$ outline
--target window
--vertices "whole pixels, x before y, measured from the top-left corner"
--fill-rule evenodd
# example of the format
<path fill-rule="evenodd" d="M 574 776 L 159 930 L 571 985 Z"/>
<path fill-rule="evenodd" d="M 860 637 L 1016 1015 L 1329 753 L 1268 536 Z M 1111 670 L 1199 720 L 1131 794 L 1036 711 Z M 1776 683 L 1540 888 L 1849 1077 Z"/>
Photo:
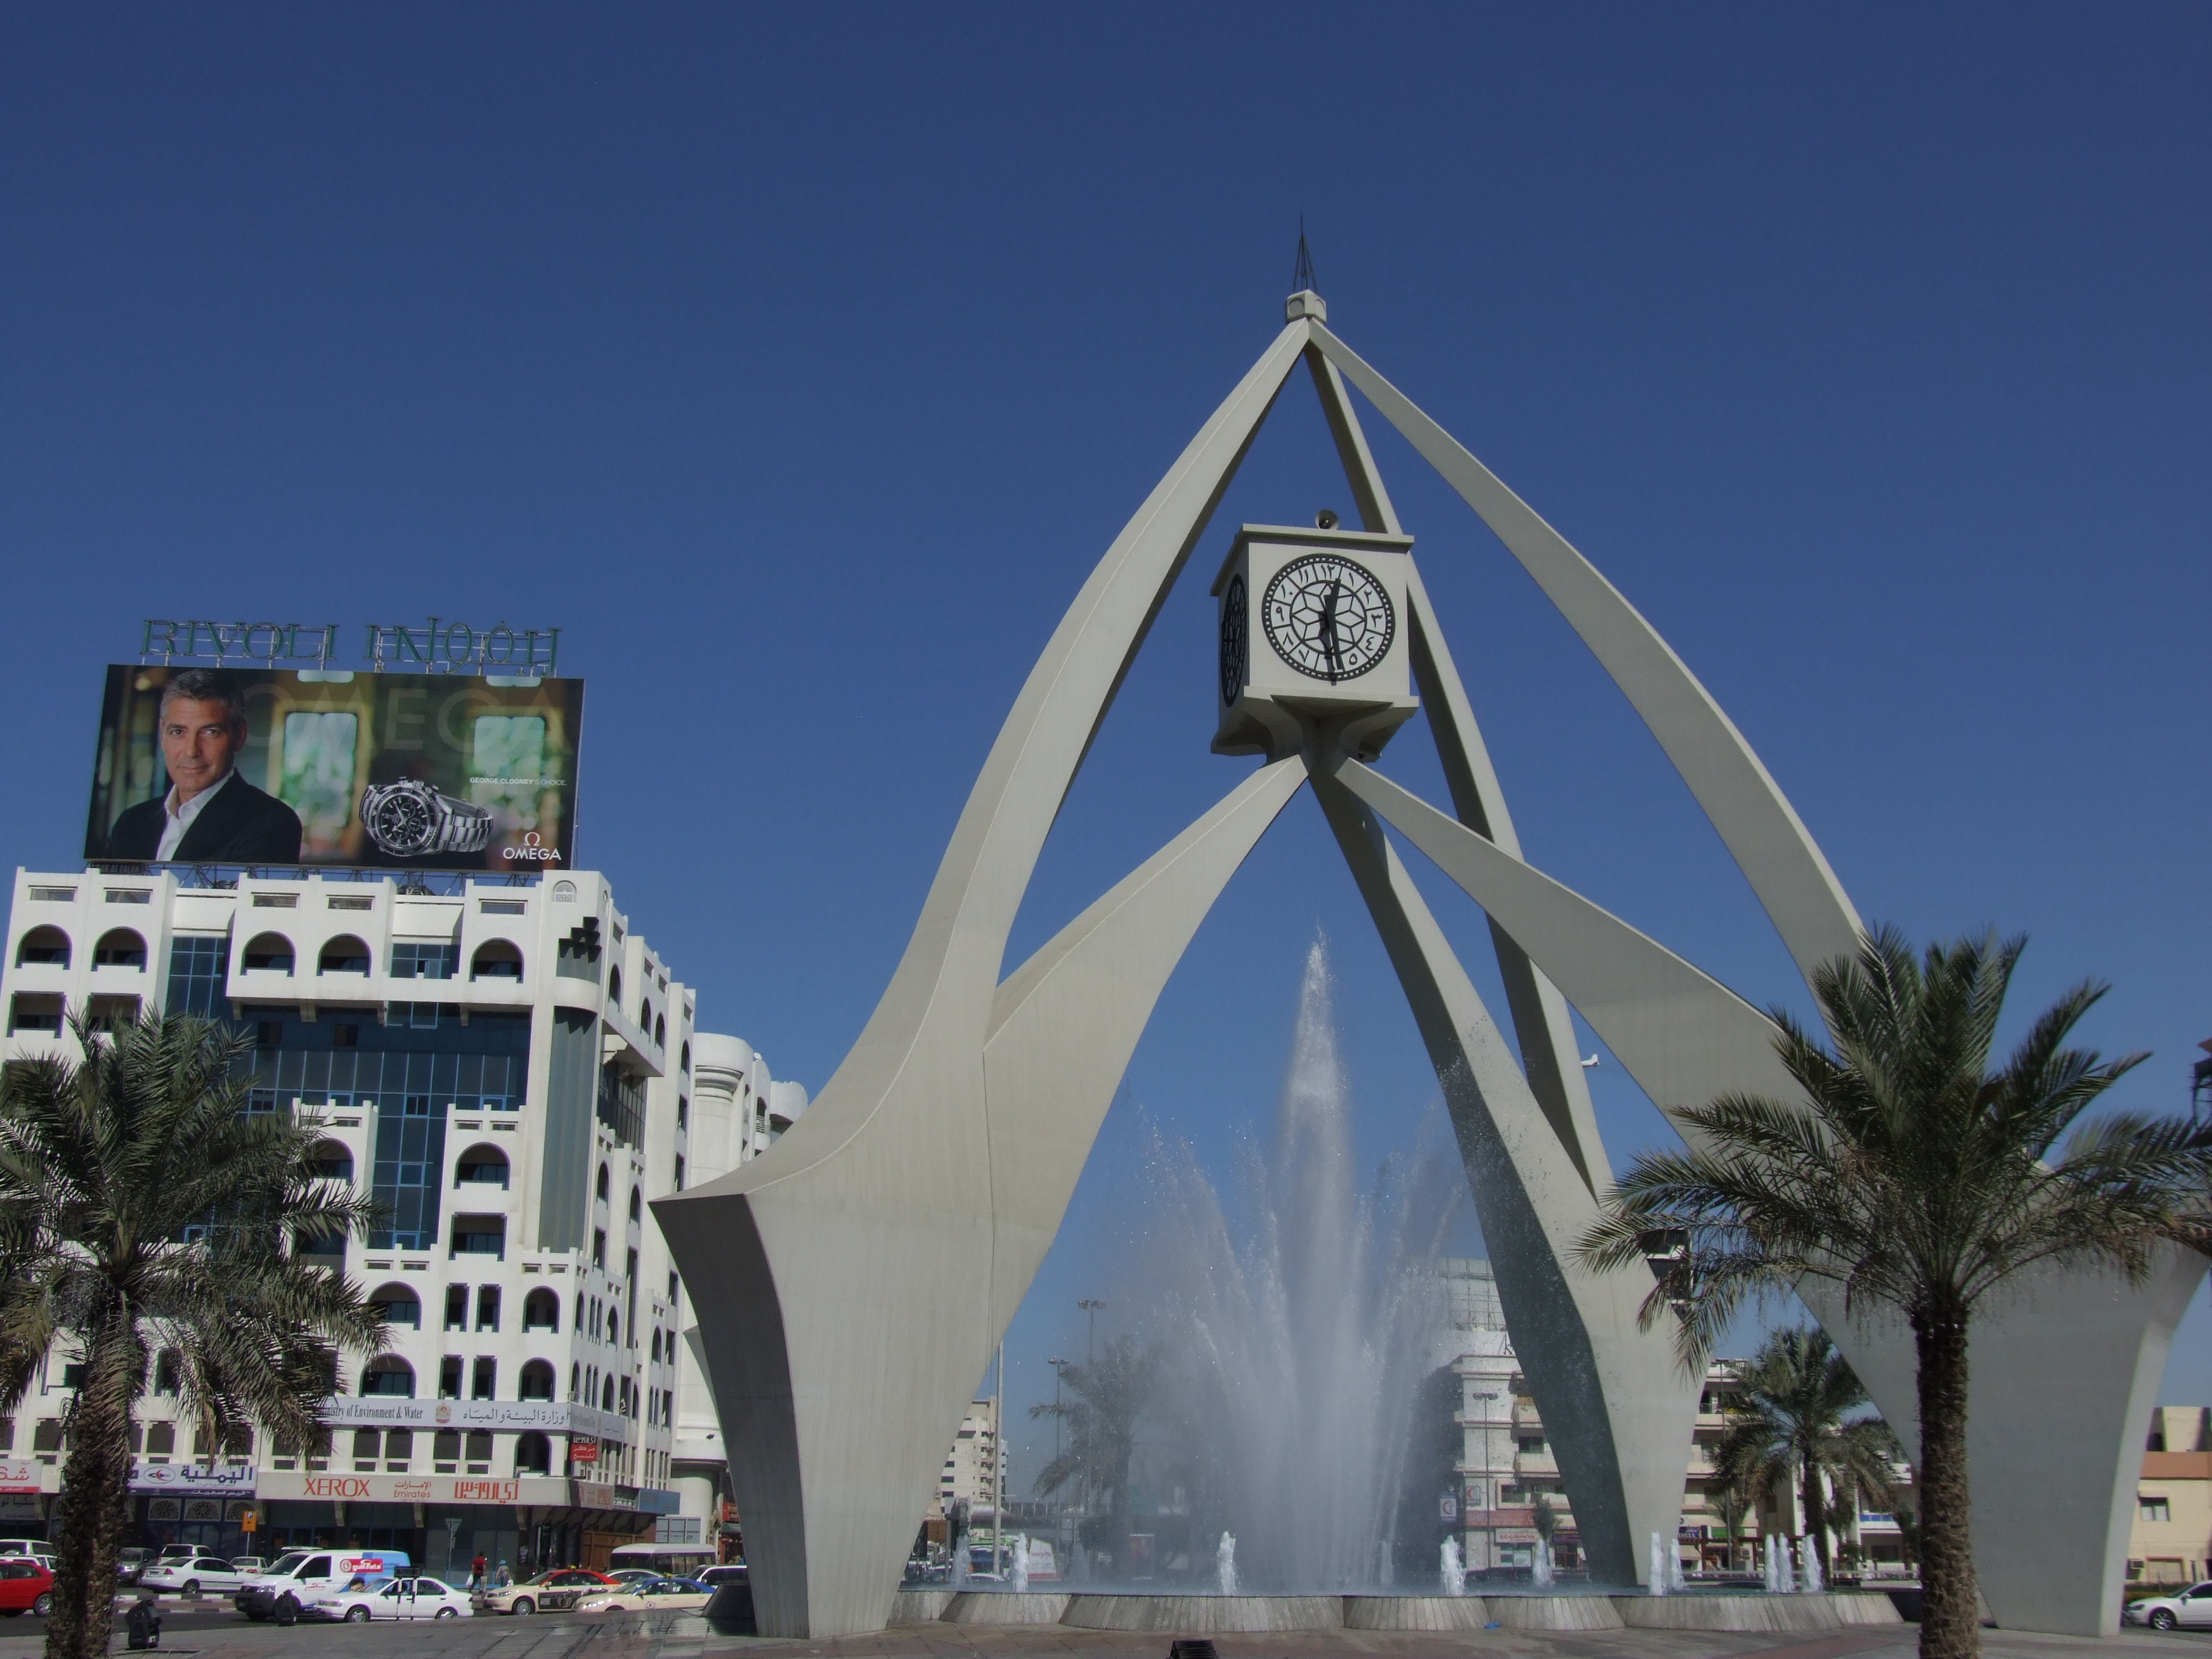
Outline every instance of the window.
<path fill-rule="evenodd" d="M 665 1045 L 666 1031 L 665 1018 L 657 1017 L 654 1023 L 654 1039 L 655 1046 L 665 1049 Z"/>
<path fill-rule="evenodd" d="M 618 1010 L 621 1005 L 622 993 L 622 981 L 619 968 L 610 969 L 607 981 L 609 1001 Z"/>
<path fill-rule="evenodd" d="M 477 1328 L 480 1331 L 497 1331 L 500 1326 L 501 1288 L 494 1284 L 479 1286 L 477 1305 Z"/>
<path fill-rule="evenodd" d="M 471 1398 L 477 1400 L 490 1400 L 495 1397 L 496 1359 L 490 1357 L 479 1357 L 475 1360 L 472 1370 Z"/>
<path fill-rule="evenodd" d="M 464 1255 L 490 1255 L 504 1260 L 505 1222 L 501 1216 L 465 1216 L 455 1217 L 450 1254 L 456 1258 Z"/>
<path fill-rule="evenodd" d="M 634 1187 L 629 1196 L 629 1218 L 633 1223 L 639 1223 L 641 1219 L 642 1210 L 641 1188 Z"/>
<path fill-rule="evenodd" d="M 518 1436 L 515 1450 L 515 1472 L 517 1475 L 549 1474 L 550 1466 L 550 1441 L 546 1435 L 537 1431 L 528 1431 Z"/>
<path fill-rule="evenodd" d="M 212 1018 L 227 1012 L 228 940 L 221 936 L 178 937 L 172 941 L 166 998 L 166 1012 Z"/>
<path fill-rule="evenodd" d="M 164 1460 L 173 1455 L 175 1444 L 175 1429 L 173 1422 L 157 1421 L 148 1425 L 146 1437 L 146 1451 L 149 1457 Z"/>
<path fill-rule="evenodd" d="M 374 1470 L 382 1440 L 381 1431 L 373 1429 L 362 1429 L 355 1431 L 353 1450 L 356 1470 Z"/>
<path fill-rule="evenodd" d="M 326 908 L 335 911 L 368 911 L 374 908 L 374 896 L 348 895 L 334 895 L 326 898 Z"/>
<path fill-rule="evenodd" d="M 535 1330 L 556 1331 L 558 1328 L 558 1299 L 553 1292 L 541 1287 L 530 1292 L 524 1302 L 523 1329 L 526 1333 Z"/>
<path fill-rule="evenodd" d="M 40 926 L 27 931 L 19 944 L 16 959 L 18 966 L 46 966 L 65 968 L 69 965 L 71 955 L 69 937 L 59 929 L 50 926 Z"/>
<path fill-rule="evenodd" d="M 430 1249 L 437 1235 L 448 1103 L 429 1093 L 386 1096 L 380 1103 L 374 1146 L 374 1195 L 386 1209 L 386 1220 L 370 1237 L 372 1249 Z"/>
<path fill-rule="evenodd" d="M 660 1333 L 657 1328 L 652 1334 L 650 1345 L 650 1362 L 657 1366 L 661 1360 Z"/>
<path fill-rule="evenodd" d="M 572 1364 L 568 1397 L 571 1401 L 576 1401 L 579 1396 L 580 1370 L 579 1364 Z"/>
<path fill-rule="evenodd" d="M 686 1042 L 682 1045 L 680 1052 L 680 1070 L 687 1076 L 691 1071 L 691 1054 L 690 1043 Z"/>
<path fill-rule="evenodd" d="M 298 897 L 297 893 L 284 893 L 268 891 L 261 891 L 252 894 L 252 908 L 261 908 L 294 909 L 297 908 Z"/>
<path fill-rule="evenodd" d="M 343 1144 L 335 1140 L 323 1140 L 311 1149 L 309 1156 L 311 1170 L 316 1178 L 351 1182 L 354 1168 L 351 1150 Z"/>
<path fill-rule="evenodd" d="M 641 1146 L 645 1109 L 645 1087 L 643 1079 L 629 1072 L 619 1061 L 610 1061 L 601 1068 L 597 1107 L 598 1120 L 609 1127 L 621 1143 L 634 1147 Z"/>
<path fill-rule="evenodd" d="M 509 1182 L 509 1163 L 506 1154 L 498 1148 L 486 1144 L 480 1144 L 464 1151 L 456 1164 L 456 1187 L 473 1184 L 507 1188 Z"/>
<path fill-rule="evenodd" d="M 175 1395 L 180 1389 L 180 1356 L 177 1351 L 165 1348 L 157 1355 L 155 1370 L 155 1393 L 158 1395 Z"/>
<path fill-rule="evenodd" d="M 610 1201 L 611 1188 L 609 1168 L 603 1163 L 598 1173 L 595 1189 L 597 1200 L 603 1203 Z"/>
<path fill-rule="evenodd" d="M 462 1362 L 459 1357 L 447 1356 L 441 1360 L 439 1397 L 447 1399 L 458 1399 L 461 1397 L 462 1376 Z"/>
<path fill-rule="evenodd" d="M 527 907 L 526 901 L 517 900 L 484 898 L 478 902 L 481 914 L 492 915 L 519 915 L 526 914 Z"/>
<path fill-rule="evenodd" d="M 372 1360 L 362 1374 L 359 1393 L 365 1396 L 374 1395 L 414 1397 L 415 1380 L 412 1367 L 404 1360 L 396 1356 L 386 1355 Z"/>
<path fill-rule="evenodd" d="M 448 943 L 404 943 L 392 945 L 391 975 L 393 979 L 450 980 L 455 976 L 459 947 Z"/>
<path fill-rule="evenodd" d="M 433 1452 L 434 1462 L 438 1465 L 441 1472 L 453 1472 L 452 1466 L 457 1465 L 460 1456 L 461 1436 L 457 1430 L 441 1430 L 435 1434 Z"/>
<path fill-rule="evenodd" d="M 677 1113 L 677 1127 L 679 1132 L 688 1131 L 688 1098 L 679 1095 Z"/>
<path fill-rule="evenodd" d="M 147 949 L 142 936 L 131 929 L 114 929 L 101 937 L 94 948 L 94 963 L 95 969 L 105 967 L 125 969 L 143 972 L 147 959 Z"/>
<path fill-rule="evenodd" d="M 33 1032 L 58 1036 L 64 1022 L 63 1000 L 59 995 L 17 994 L 9 1000 L 9 1033 Z"/>
<path fill-rule="evenodd" d="M 392 1430 L 386 1432 L 384 1453 L 388 1468 L 395 1468 L 404 1472 L 406 1462 L 411 1458 L 413 1433 L 408 1430 Z"/>
<path fill-rule="evenodd" d="M 2171 1519 L 2169 1498 L 2161 1496 L 2138 1495 L 2138 1520 L 2144 1522 L 2160 1524 L 2169 1522 Z"/>
<path fill-rule="evenodd" d="M 294 971 L 295 952 L 290 940 L 280 934 L 269 933 L 258 935 L 247 944 L 241 956 L 241 967 L 246 972 L 264 972 L 289 976 Z"/>
<path fill-rule="evenodd" d="M 319 954 L 318 972 L 323 975 L 337 974 L 366 975 L 371 971 L 371 957 L 367 944 L 354 936 L 342 935 L 325 944 Z"/>
<path fill-rule="evenodd" d="M 679 1192 L 684 1189 L 685 1178 L 685 1158 L 681 1153 L 674 1157 L 673 1166 L 672 1186 L 674 1191 Z"/>
<path fill-rule="evenodd" d="M 593 1234 L 592 1255 L 592 1264 L 595 1268 L 604 1270 L 605 1263 L 606 1234 L 603 1229 L 595 1229 Z"/>
<path fill-rule="evenodd" d="M 492 940 L 478 947 L 471 958 L 471 976 L 472 981 L 501 980 L 520 982 L 523 977 L 523 961 L 520 950 L 507 940 Z"/>
<path fill-rule="evenodd" d="M 443 1328 L 448 1331 L 466 1329 L 468 1287 L 463 1284 L 447 1286 Z"/>
<path fill-rule="evenodd" d="M 621 1328 L 620 1316 L 611 1310 L 606 1315 L 606 1341 L 611 1345 L 618 1344 Z"/>
<path fill-rule="evenodd" d="M 370 1296 L 370 1305 L 381 1315 L 388 1324 L 419 1328 L 422 1316 L 421 1303 L 416 1291 L 408 1285 L 394 1283 L 382 1286 Z"/>
<path fill-rule="evenodd" d="M 525 1364 L 519 1376 L 518 1397 L 523 1400 L 538 1400 L 550 1401 L 553 1399 L 556 1380 L 554 1370 L 550 1364 L 542 1359 L 533 1359 Z"/>
<path fill-rule="evenodd" d="M 485 1473 L 493 1451 L 493 1435 L 488 1431 L 471 1431 L 466 1437 L 466 1458 L 470 1464 L 471 1473 Z M 489 1394 L 479 1397 L 489 1398 Z"/>

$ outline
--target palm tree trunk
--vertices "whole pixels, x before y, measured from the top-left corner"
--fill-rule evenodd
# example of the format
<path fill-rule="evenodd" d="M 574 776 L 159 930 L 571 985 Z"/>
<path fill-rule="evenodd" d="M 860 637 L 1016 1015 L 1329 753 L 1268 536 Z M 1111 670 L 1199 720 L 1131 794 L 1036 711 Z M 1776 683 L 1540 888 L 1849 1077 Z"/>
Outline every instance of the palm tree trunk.
<path fill-rule="evenodd" d="M 1978 1592 L 1972 1553 L 1966 1441 L 1968 1366 L 1967 1320 L 1962 1310 L 1917 1311 L 1912 1319 L 1917 1352 L 1920 1454 L 1917 1468 L 1923 1609 L 1920 1644 L 1921 1659 L 1978 1659 L 1981 1650 Z"/>
<path fill-rule="evenodd" d="M 1826 1540 L 1826 1505 L 1818 1461 L 1808 1455 L 1801 1460 L 1801 1486 L 1805 1528 L 1820 1565 L 1824 1586 L 1830 1575 L 1831 1567 Z"/>
<path fill-rule="evenodd" d="M 131 1320 L 119 1310 L 94 1329 L 86 1343 L 84 1379 L 66 1419 L 68 1449 L 56 1513 L 57 1549 L 53 1610 L 47 1629 L 46 1659 L 99 1659 L 109 1651 L 118 1561 L 127 1522 L 131 1411 L 144 1368 L 143 1350 Z"/>

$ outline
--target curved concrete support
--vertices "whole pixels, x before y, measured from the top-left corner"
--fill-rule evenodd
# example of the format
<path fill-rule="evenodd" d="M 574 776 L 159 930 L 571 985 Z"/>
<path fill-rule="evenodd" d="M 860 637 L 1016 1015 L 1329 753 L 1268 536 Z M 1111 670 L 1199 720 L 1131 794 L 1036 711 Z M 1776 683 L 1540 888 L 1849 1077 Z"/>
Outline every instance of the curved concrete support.
<path fill-rule="evenodd" d="M 1314 788 L 1399 975 L 1439 1079 L 1471 1183 L 1516 1353 L 1534 1393 L 1571 1498 L 1583 1552 L 1596 1583 L 1641 1583 L 1647 1556 L 1642 1542 L 1654 1532 L 1674 1536 L 1701 1379 L 1684 1374 L 1675 1361 L 1669 1332 L 1637 1327 L 1644 1287 L 1620 1275 L 1595 1276 L 1571 1269 L 1573 1243 L 1597 1218 L 1597 1199 L 1540 1110 L 1487 1011 L 1371 812 L 1336 781 L 1316 773 Z"/>
<path fill-rule="evenodd" d="M 757 1617 L 763 1634 L 825 1636 L 882 1628 L 907 1548 L 960 1416 L 1001 1332 L 991 1312 L 1019 1298 L 1001 1285 L 975 1297 L 966 1278 L 978 1261 L 999 1266 L 985 1058 L 1006 936 L 1052 819 L 1151 622 L 1305 343 L 1304 323 L 1290 325 L 1177 459 L 1086 580 L 1027 680 L 971 792 L 900 965 L 854 1047 L 802 1118 L 771 1152 L 708 1184 L 653 1205 L 697 1308 L 739 1502 L 747 1522 Z"/>
<path fill-rule="evenodd" d="M 1659 634 L 1586 558 L 1428 416 L 1323 326 L 1314 324 L 1314 343 L 1484 520 L 1574 628 L 1646 723 L 1713 824 L 1806 974 L 1820 962 L 1855 949 L 1861 929 L 1855 910 L 1821 852 L 1759 757 L 1718 705 Z"/>

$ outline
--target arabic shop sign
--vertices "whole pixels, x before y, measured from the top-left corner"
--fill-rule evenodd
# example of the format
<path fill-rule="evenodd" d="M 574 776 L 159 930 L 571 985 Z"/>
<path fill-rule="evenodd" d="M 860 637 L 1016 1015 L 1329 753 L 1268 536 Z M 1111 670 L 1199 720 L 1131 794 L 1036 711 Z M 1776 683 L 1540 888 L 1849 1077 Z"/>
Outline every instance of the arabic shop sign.
<path fill-rule="evenodd" d="M 484 1401 L 428 1400 L 383 1395 L 341 1395 L 325 1401 L 322 1421 L 333 1428 L 382 1427 L 387 1428 L 524 1431 L 582 1434 L 624 1439 L 620 1416 L 574 1402 L 540 1401 Z"/>
<path fill-rule="evenodd" d="M 130 1491 L 176 1496 L 250 1496 L 256 1489 L 258 1468 L 252 1464 L 216 1466 L 151 1464 L 133 1459 L 129 1482 Z"/>
<path fill-rule="evenodd" d="M 560 629 L 514 629 L 503 620 L 482 631 L 461 620 L 429 616 L 424 625 L 367 623 L 362 659 L 377 671 L 467 672 L 538 678 L 555 675 Z M 325 671 L 337 667 L 340 626 L 269 620 L 145 619 L 139 651 L 141 660 L 208 659 L 216 664 L 312 664 Z"/>

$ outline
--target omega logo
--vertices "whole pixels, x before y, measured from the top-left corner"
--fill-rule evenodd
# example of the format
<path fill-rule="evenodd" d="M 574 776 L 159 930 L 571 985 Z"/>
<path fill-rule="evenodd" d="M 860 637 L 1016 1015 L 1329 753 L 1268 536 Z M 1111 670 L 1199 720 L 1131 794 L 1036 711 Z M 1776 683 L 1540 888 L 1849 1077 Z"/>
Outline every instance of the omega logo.
<path fill-rule="evenodd" d="M 543 861 L 558 860 L 561 856 L 557 849 L 545 846 L 539 833 L 534 830 L 525 833 L 520 848 L 510 847 L 502 849 L 502 856 L 509 860 Z"/>

